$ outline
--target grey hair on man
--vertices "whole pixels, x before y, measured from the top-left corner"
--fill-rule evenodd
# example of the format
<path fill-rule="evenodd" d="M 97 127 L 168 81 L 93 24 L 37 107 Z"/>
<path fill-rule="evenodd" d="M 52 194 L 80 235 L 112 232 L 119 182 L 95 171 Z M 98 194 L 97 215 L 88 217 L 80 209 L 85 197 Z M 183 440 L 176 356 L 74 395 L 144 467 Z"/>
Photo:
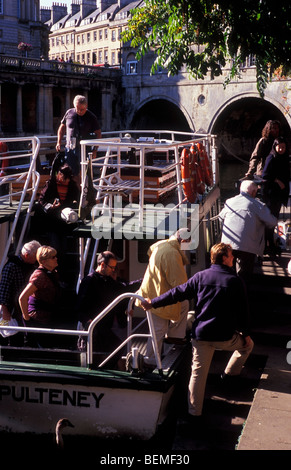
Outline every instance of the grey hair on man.
<path fill-rule="evenodd" d="M 191 238 L 191 233 L 189 229 L 187 228 L 179 228 L 175 234 L 175 236 L 179 242 L 179 243 L 184 242 L 189 242 Z"/>
<path fill-rule="evenodd" d="M 257 193 L 258 189 L 258 187 L 256 183 L 250 180 L 243 180 L 240 186 L 240 193 L 246 193 L 253 197 L 255 197 Z"/>
<path fill-rule="evenodd" d="M 24 244 L 21 250 L 21 254 L 24 256 L 27 254 L 31 255 L 32 254 L 36 254 L 36 253 L 38 249 L 41 245 L 38 241 L 34 240 L 31 241 Z"/>
<path fill-rule="evenodd" d="M 78 104 L 87 104 L 87 98 L 85 96 L 81 95 L 77 95 L 74 97 L 73 104 L 75 108 L 77 105 Z"/>

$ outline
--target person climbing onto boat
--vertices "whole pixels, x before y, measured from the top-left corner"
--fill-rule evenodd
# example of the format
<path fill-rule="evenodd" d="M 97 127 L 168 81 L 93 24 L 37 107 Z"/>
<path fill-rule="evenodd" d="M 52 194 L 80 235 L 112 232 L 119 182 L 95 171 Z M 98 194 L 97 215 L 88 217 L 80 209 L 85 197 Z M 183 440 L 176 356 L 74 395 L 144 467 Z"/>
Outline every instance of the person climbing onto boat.
<path fill-rule="evenodd" d="M 258 186 L 254 181 L 248 180 L 243 180 L 240 186 L 240 194 L 229 199 L 227 199 L 223 208 L 219 214 L 219 217 L 223 223 L 222 230 L 221 242 L 225 243 L 229 243 L 232 247 L 235 260 L 234 264 L 238 275 L 242 277 L 247 284 L 251 282 L 256 256 L 262 257 L 264 252 L 265 244 L 265 227 L 274 228 L 277 222 L 277 218 L 273 215 L 267 205 L 256 198 Z"/>
<path fill-rule="evenodd" d="M 188 262 L 186 257 L 181 248 L 183 244 L 189 241 L 189 231 L 186 229 L 179 230 L 167 240 L 163 240 L 153 244 L 148 251 L 149 261 L 148 266 L 138 293 L 143 297 L 156 297 L 177 286 L 187 281 L 187 276 L 185 266 Z M 158 307 L 153 309 L 152 316 L 159 352 L 161 355 L 164 337 L 166 342 L 173 343 L 181 343 L 185 342 L 187 318 L 189 307 L 189 303 L 187 299 L 175 305 Z M 156 364 L 154 353 L 151 340 L 148 340 L 145 364 L 155 366 Z M 135 304 L 140 305 L 139 300 Z"/>
<path fill-rule="evenodd" d="M 21 324 L 22 316 L 20 306 L 18 300 L 19 295 L 28 281 L 29 278 L 34 269 L 34 266 L 36 262 L 36 254 L 38 249 L 41 245 L 38 241 L 33 240 L 24 244 L 19 254 L 20 255 L 9 255 L 6 263 L 3 268 L 0 284 L 0 301 L 2 317 L 0 322 L 1 326 L 8 326 L 9 321 L 13 318 L 15 318 L 17 322 Z M 10 342 L 15 343 L 23 342 L 23 337 L 19 338 L 19 333 L 15 337 L 11 337 Z M 1 344 L 7 343 L 7 340 L 2 340 L 1 336 Z"/>
<path fill-rule="evenodd" d="M 77 316 L 81 329 L 86 329 L 91 321 L 120 294 L 127 292 L 135 292 L 140 286 L 141 280 L 127 282 L 117 277 L 117 259 L 114 253 L 108 251 L 104 251 L 99 254 L 97 258 L 97 267 L 95 271 L 84 277 L 80 284 L 79 291 L 78 291 L 76 308 Z M 113 308 L 101 321 L 95 328 L 94 333 L 94 350 L 101 351 L 110 352 L 119 345 L 121 341 L 112 330 L 115 320 L 120 328 L 124 328 L 128 322 L 125 314 L 129 299 L 126 299 Z"/>
<path fill-rule="evenodd" d="M 254 344 L 250 336 L 249 323 L 249 307 L 244 283 L 236 274 L 232 268 L 233 260 L 232 248 L 229 244 L 219 243 L 212 247 L 210 252 L 211 260 L 211 265 L 208 269 L 198 272 L 185 283 L 171 289 L 156 298 L 146 299 L 141 303 L 142 307 L 147 310 L 173 305 L 181 301 L 194 299 L 195 309 L 195 317 L 192 328 L 192 345 L 193 349 L 192 372 L 189 383 L 188 420 L 194 425 L 200 426 L 207 378 L 213 356 L 216 349 L 230 351 L 234 351 L 222 375 L 225 381 L 233 379 L 241 373 L 243 367 L 253 348 Z"/>

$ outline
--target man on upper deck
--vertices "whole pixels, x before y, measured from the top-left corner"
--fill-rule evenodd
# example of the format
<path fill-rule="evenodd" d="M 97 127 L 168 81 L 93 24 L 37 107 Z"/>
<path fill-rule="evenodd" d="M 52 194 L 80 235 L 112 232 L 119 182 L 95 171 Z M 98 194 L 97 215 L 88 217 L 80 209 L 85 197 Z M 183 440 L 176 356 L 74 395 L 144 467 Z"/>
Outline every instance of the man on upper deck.
<path fill-rule="evenodd" d="M 56 146 L 56 150 L 60 152 L 62 139 L 66 133 L 66 162 L 72 169 L 74 176 L 80 175 L 80 159 L 81 155 L 80 148 L 80 141 L 91 139 L 94 133 L 99 140 L 101 137 L 101 129 L 97 117 L 89 110 L 86 97 L 81 95 L 76 95 L 73 102 L 74 107 L 67 110 L 62 120 L 58 130 L 58 138 Z M 96 150 L 94 148 L 93 153 L 93 157 Z"/>

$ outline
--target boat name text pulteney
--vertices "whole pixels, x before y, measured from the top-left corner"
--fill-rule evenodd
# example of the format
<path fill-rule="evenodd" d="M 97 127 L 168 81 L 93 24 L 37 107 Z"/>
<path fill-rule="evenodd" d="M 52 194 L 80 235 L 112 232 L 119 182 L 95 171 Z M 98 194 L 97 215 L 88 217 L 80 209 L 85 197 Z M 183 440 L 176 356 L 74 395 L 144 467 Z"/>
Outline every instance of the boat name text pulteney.
<path fill-rule="evenodd" d="M 0 400 L 2 401 L 5 397 L 9 397 L 14 401 L 19 402 L 34 403 L 41 404 L 46 403 L 50 405 L 59 405 L 66 406 L 68 405 L 80 407 L 91 407 L 99 408 L 100 402 L 104 395 L 104 393 L 97 394 L 93 392 L 75 390 L 69 391 L 64 389 L 44 388 L 39 387 L 19 386 L 0 385 Z"/>

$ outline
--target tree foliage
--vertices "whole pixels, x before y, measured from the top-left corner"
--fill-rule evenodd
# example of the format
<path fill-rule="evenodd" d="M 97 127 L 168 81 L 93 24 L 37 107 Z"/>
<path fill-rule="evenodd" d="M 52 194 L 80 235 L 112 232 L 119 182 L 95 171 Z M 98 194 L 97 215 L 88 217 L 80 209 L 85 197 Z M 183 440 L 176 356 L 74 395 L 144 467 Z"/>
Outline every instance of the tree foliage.
<path fill-rule="evenodd" d="M 160 66 L 168 70 L 169 75 L 176 75 L 184 65 L 187 71 L 195 78 L 202 79 L 210 73 L 211 78 L 221 75 L 226 64 L 230 64 L 230 72 L 225 81 L 225 85 L 233 78 L 240 75 L 240 66 L 250 55 L 254 55 L 257 75 L 257 88 L 262 97 L 274 69 L 281 67 L 282 73 L 286 74 L 290 72 L 291 45 L 290 36 L 291 14 L 291 3 L 284 0 L 240 0 L 233 1 L 223 0 L 215 2 L 204 0 L 145 0 L 142 6 L 132 11 L 132 16 L 128 23 L 128 29 L 123 35 L 123 41 L 130 41 L 132 47 L 136 48 L 138 60 L 148 51 L 155 51 L 155 59 L 152 65 L 152 74 Z"/>

